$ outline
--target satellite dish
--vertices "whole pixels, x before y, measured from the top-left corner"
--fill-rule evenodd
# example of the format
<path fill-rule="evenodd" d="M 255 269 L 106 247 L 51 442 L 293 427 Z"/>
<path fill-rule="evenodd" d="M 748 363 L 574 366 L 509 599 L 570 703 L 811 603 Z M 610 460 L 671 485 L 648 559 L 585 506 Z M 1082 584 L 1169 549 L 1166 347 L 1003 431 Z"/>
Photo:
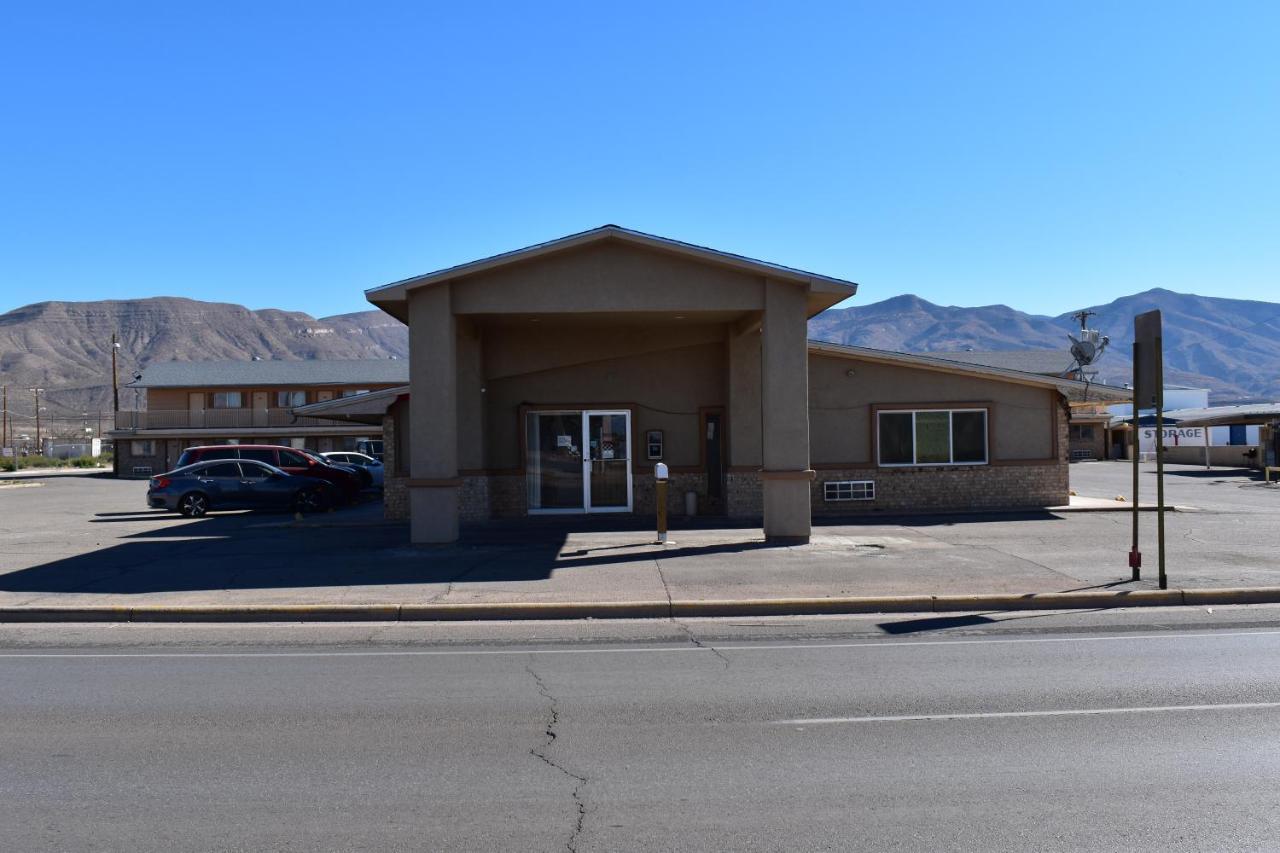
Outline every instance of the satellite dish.
<path fill-rule="evenodd" d="M 1080 335 L 1079 339 L 1070 334 L 1066 335 L 1072 343 L 1070 350 L 1072 356 L 1078 366 L 1082 369 L 1099 359 L 1110 342 L 1108 337 L 1103 335 L 1097 330 L 1087 329 L 1087 320 L 1095 313 L 1086 310 L 1073 315 L 1081 324 Z"/>
<path fill-rule="evenodd" d="M 1068 333 L 1068 337 L 1072 342 L 1070 350 L 1072 356 L 1080 366 L 1091 364 L 1098 354 L 1099 350 L 1097 346 L 1091 342 L 1087 341 L 1078 340 L 1073 336 Z"/>

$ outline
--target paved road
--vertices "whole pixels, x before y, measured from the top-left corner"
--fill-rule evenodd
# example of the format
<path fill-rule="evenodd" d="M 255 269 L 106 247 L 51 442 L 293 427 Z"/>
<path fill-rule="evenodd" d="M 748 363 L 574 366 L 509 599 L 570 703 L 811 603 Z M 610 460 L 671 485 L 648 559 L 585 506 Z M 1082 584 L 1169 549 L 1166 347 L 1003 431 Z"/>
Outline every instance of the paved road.
<path fill-rule="evenodd" d="M 1274 850 L 1280 811 L 1280 624 L 1273 610 L 1236 612 L 1216 629 L 1182 611 L 1022 619 L 805 621 L 509 626 L 493 632 L 502 641 L 476 642 L 477 627 L 338 626 L 6 628 L 0 635 L 0 820 L 7 850 L 968 850 Z"/>

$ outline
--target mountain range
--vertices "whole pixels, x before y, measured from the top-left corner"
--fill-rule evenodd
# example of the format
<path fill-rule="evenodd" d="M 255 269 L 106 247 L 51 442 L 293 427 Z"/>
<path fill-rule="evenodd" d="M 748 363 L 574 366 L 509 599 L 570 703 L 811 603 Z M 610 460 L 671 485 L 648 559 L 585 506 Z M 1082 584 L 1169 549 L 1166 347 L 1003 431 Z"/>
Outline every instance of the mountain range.
<path fill-rule="evenodd" d="M 408 353 L 407 328 L 378 310 L 316 318 L 304 313 L 274 309 L 252 310 L 238 305 L 169 297 L 132 300 L 36 303 L 0 315 L 0 383 L 24 391 L 10 400 L 18 412 L 32 408 L 24 389 L 43 386 L 49 418 L 69 418 L 110 408 L 111 335 L 119 334 L 119 374 L 122 384 L 151 361 L 178 360 L 404 358 Z M 1096 366 L 1100 380 L 1119 385 L 1129 380 L 1133 315 L 1157 308 L 1163 313 L 1166 377 L 1170 383 L 1209 388 L 1214 403 L 1280 399 L 1280 304 L 1183 294 L 1156 288 L 1086 309 L 1096 313 L 1090 323 L 1112 339 L 1110 346 Z M 1028 314 L 1004 305 L 973 307 L 940 306 L 909 294 L 866 305 L 830 310 L 809 321 L 811 338 L 906 352 L 939 353 L 972 350 L 1058 349 L 1069 363 L 1067 334 L 1079 329 L 1072 312 L 1055 317 Z M 133 403 L 123 391 L 122 408 Z"/>

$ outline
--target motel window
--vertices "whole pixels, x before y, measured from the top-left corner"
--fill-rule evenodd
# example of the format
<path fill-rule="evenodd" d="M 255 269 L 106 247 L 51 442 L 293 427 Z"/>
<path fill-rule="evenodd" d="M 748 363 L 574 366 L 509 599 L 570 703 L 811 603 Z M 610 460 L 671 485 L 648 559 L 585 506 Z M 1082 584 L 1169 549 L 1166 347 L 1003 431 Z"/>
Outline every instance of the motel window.
<path fill-rule="evenodd" d="M 988 463 L 987 430 L 987 411 L 983 409 L 878 411 L 878 436 L 879 462 L 880 466 L 941 465 L 963 465 L 984 464 Z"/>
<path fill-rule="evenodd" d="M 151 440 L 133 440 L 131 443 L 131 454 L 138 457 L 145 456 L 153 456 L 155 453 L 154 442 Z"/>
<path fill-rule="evenodd" d="M 297 390 L 293 391 L 276 391 L 276 404 L 277 408 L 290 408 L 302 406 L 306 404 L 306 391 Z"/>
<path fill-rule="evenodd" d="M 211 395 L 211 407 L 217 409 L 241 408 L 243 404 L 241 392 L 235 391 L 230 392 L 216 392 Z"/>

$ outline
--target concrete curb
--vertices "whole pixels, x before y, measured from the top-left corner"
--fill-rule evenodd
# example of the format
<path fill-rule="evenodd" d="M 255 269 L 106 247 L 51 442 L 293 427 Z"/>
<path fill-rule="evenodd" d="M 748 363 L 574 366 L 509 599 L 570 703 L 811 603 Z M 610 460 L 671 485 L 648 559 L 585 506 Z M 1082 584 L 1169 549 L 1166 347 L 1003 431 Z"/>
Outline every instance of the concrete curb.
<path fill-rule="evenodd" d="M 1176 590 L 1087 591 L 1058 593 L 887 596 L 667 601 L 655 600 L 600 602 L 512 602 L 451 604 L 283 605 L 103 606 L 60 606 L 0 607 L 0 623 L 81 622 L 218 622 L 222 623 L 253 622 L 486 621 L 727 617 L 787 615 L 829 615 L 907 612 L 935 613 L 987 611 L 1053 610 L 1280 603 L 1280 587 Z"/>

